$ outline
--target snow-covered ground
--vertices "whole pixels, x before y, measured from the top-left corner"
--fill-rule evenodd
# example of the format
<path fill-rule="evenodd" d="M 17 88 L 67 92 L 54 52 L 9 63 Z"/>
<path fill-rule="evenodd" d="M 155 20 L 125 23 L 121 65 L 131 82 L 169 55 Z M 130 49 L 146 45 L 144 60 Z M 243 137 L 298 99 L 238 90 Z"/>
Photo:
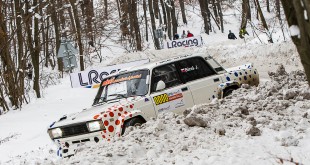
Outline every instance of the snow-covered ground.
<path fill-rule="evenodd" d="M 56 156 L 56 149 L 46 132 L 49 125 L 64 114 L 79 111 L 90 106 L 96 93 L 96 89 L 70 88 L 70 82 L 69 77 L 64 78 L 60 85 L 52 86 L 46 89 L 44 98 L 34 101 L 20 110 L 12 111 L 5 115 L 0 116 L 0 154 L 1 162 L 5 164 L 101 164 L 183 164 L 276 164 L 287 159 L 306 164 L 310 164 L 310 92 L 302 72 L 292 72 L 302 68 L 294 46 L 290 41 L 276 44 L 262 45 L 253 44 L 247 46 L 237 44 L 225 45 L 206 45 L 200 48 L 184 48 L 156 51 L 149 51 L 145 53 L 126 54 L 113 61 L 117 63 L 143 58 L 147 56 L 154 60 L 191 52 L 206 52 L 213 56 L 227 67 L 249 62 L 254 62 L 254 66 L 258 68 L 262 80 L 260 86 L 252 88 L 245 87 L 234 92 L 232 96 L 222 100 L 214 100 L 213 104 L 199 105 L 193 108 L 191 113 L 187 116 L 170 114 L 160 114 L 159 119 L 146 123 L 141 129 L 133 130 L 127 135 L 102 146 L 86 146 L 79 151 L 76 156 L 69 159 L 61 159 Z M 207 127 L 190 127 L 183 122 L 185 118 L 198 117 L 207 122 Z M 251 123 L 257 123 L 256 127 L 260 130 L 260 136 L 251 136 L 246 133 L 252 127 Z M 281 71 L 269 78 L 268 71 L 275 72 L 282 63 L 285 69 L 292 73 L 287 75 Z M 220 135 L 225 131 L 225 135 Z"/>
<path fill-rule="evenodd" d="M 253 62 L 260 74 L 260 85 L 256 87 L 250 87 L 246 86 L 234 92 L 233 95 L 223 100 L 213 100 L 212 104 L 197 105 L 180 116 L 169 113 L 159 115 L 158 119 L 148 122 L 138 129 L 134 129 L 124 136 L 102 146 L 84 146 L 71 159 L 62 159 L 56 156 L 56 147 L 50 139 L 47 133 L 47 129 L 52 122 L 59 119 L 62 115 L 80 111 L 91 106 L 97 90 L 85 88 L 71 88 L 70 79 L 67 74 L 58 84 L 44 89 L 43 99 L 32 99 L 31 103 L 25 106 L 20 110 L 12 110 L 8 113 L 0 116 L 0 164 L 130 164 L 239 164 L 295 164 L 288 161 L 310 165 L 310 90 L 306 83 L 302 70 L 302 66 L 294 44 L 289 41 L 284 42 L 280 32 L 274 34 L 275 43 L 268 44 L 264 33 L 259 34 L 260 38 L 265 41 L 261 44 L 258 38 L 249 36 L 244 40 L 227 40 L 227 31 L 231 30 L 237 34 L 240 20 L 236 19 L 234 11 L 226 11 L 226 28 L 225 33 L 218 32 L 207 35 L 201 33 L 201 20 L 196 18 L 187 25 L 181 25 L 178 31 L 189 30 L 196 35 L 201 35 L 205 44 L 201 47 L 179 48 L 164 50 L 148 50 L 141 52 L 117 55 L 105 62 L 92 67 L 100 67 L 109 64 L 121 63 L 148 58 L 152 61 L 178 55 L 199 52 L 208 53 L 226 67 L 231 67 L 246 63 Z M 203 127 L 188 125 L 203 125 Z M 286 72 L 279 66 L 283 66 Z"/>

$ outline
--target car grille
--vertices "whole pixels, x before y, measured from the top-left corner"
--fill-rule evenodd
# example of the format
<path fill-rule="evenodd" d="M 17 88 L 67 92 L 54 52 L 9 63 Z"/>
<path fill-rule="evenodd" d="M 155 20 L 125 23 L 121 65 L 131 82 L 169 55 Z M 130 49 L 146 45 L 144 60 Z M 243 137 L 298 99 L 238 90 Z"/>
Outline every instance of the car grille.
<path fill-rule="evenodd" d="M 62 135 L 63 138 L 66 137 L 74 136 L 79 135 L 85 134 L 89 133 L 86 123 L 81 123 L 79 124 L 72 125 L 70 126 L 62 127 L 61 129 L 63 133 L 63 137 Z"/>

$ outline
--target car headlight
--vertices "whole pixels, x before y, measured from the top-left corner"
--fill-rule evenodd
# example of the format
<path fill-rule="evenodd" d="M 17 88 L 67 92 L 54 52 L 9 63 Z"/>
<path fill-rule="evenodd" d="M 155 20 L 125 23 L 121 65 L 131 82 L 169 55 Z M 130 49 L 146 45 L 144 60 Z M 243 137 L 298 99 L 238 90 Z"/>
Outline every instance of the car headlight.
<path fill-rule="evenodd" d="M 53 139 L 57 138 L 62 137 L 62 130 L 59 128 L 56 128 L 48 130 L 49 135 L 51 138 L 52 139 Z"/>
<path fill-rule="evenodd" d="M 92 121 L 87 123 L 87 127 L 89 131 L 89 132 L 100 131 L 98 130 L 103 130 L 104 128 L 103 124 L 101 120 L 97 120 L 99 121 Z"/>

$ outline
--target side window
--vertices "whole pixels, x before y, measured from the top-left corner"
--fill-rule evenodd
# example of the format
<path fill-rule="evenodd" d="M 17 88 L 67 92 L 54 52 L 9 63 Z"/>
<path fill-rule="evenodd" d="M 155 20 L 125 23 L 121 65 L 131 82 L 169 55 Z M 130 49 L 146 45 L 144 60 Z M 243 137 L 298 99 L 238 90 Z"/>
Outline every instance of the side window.
<path fill-rule="evenodd" d="M 181 75 L 182 78 L 187 82 L 192 81 L 198 79 L 216 74 L 208 65 L 203 59 L 199 58 L 191 58 L 189 59 L 183 60 L 178 62 L 179 67 Z"/>
<path fill-rule="evenodd" d="M 178 73 L 176 69 L 175 64 L 166 64 L 168 65 L 161 66 L 153 69 L 152 77 L 152 81 L 151 92 L 155 92 L 156 90 L 157 83 L 161 80 L 165 83 L 166 88 L 168 88 L 182 84 L 182 82 L 179 77 Z"/>

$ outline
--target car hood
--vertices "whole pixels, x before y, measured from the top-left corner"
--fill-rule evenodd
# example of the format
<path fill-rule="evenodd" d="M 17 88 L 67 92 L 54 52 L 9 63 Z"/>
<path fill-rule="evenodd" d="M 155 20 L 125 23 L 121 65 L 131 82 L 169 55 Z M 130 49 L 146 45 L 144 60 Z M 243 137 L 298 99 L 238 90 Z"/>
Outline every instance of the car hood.
<path fill-rule="evenodd" d="M 58 120 L 58 121 L 51 124 L 50 128 L 60 127 L 62 126 L 89 121 L 90 121 L 94 120 L 94 116 L 106 111 L 110 108 L 121 105 L 126 106 L 132 103 L 141 99 L 143 97 L 137 97 L 127 98 L 116 100 L 114 100 L 107 103 L 94 106 L 88 109 L 86 109 L 80 112 L 71 114 L 65 115 Z"/>

